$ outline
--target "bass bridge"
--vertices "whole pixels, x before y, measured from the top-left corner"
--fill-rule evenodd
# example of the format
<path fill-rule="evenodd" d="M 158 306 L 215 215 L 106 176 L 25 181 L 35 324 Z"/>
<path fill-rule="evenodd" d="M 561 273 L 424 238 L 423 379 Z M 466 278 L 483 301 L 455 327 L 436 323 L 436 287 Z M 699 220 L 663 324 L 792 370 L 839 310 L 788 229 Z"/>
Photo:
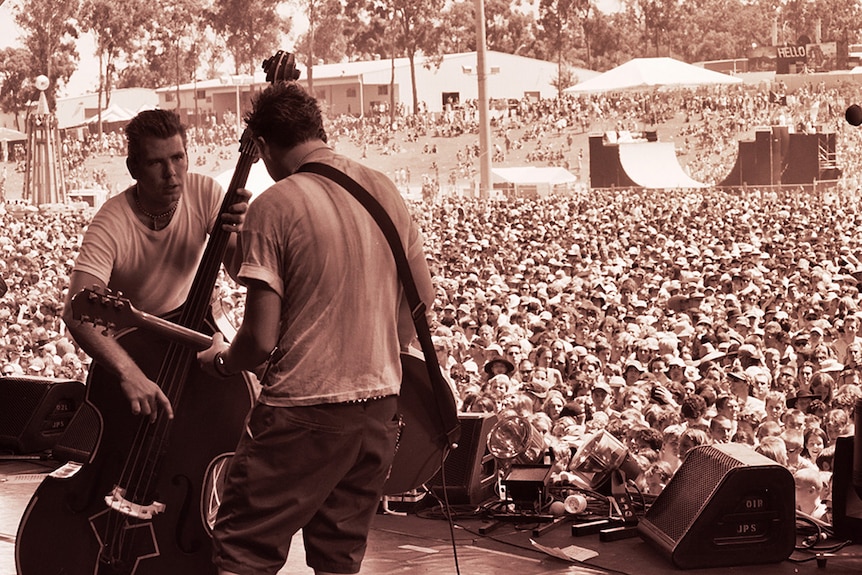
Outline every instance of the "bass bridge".
<path fill-rule="evenodd" d="M 111 493 L 105 497 L 106 504 L 112 509 L 127 516 L 139 519 L 148 520 L 158 513 L 162 513 L 165 509 L 165 504 L 155 501 L 149 504 L 143 505 L 129 501 L 125 498 L 126 490 L 116 485 Z"/>

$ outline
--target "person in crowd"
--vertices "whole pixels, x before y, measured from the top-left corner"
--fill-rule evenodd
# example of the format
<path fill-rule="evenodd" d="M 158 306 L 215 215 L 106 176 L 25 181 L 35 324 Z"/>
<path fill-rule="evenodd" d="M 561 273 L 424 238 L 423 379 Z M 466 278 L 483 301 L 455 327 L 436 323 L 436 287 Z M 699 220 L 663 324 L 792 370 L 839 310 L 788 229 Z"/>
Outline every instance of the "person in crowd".
<path fill-rule="evenodd" d="M 651 463 L 645 470 L 643 475 L 646 485 L 646 493 L 657 496 L 661 493 L 672 477 L 674 472 L 670 463 L 662 460 Z"/>
<path fill-rule="evenodd" d="M 798 430 L 786 430 L 779 436 L 784 440 L 787 457 L 787 467 L 792 472 L 804 467 L 816 468 L 816 465 L 807 458 L 802 455 L 804 443 L 804 436 L 802 432 Z"/>
<path fill-rule="evenodd" d="M 401 380 L 400 354 L 415 339 L 415 329 L 389 246 L 380 240 L 378 224 L 348 192 L 327 177 L 298 171 L 307 162 L 320 162 L 348 174 L 378 200 L 397 228 L 420 297 L 427 306 L 434 301 L 434 290 L 423 246 L 423 236 L 390 178 L 334 152 L 328 144 L 319 103 L 297 83 L 276 83 L 256 95 L 245 121 L 263 163 L 276 184 L 260 195 L 250 207 L 242 241 L 242 264 L 238 275 L 248 288 L 244 319 L 230 346 L 217 336 L 210 348 L 197 354 L 201 366 L 220 377 L 268 362 L 261 390 L 226 476 L 224 494 L 213 532 L 215 562 L 220 574 L 275 573 L 285 563 L 292 536 L 301 529 L 308 564 L 317 575 L 358 572 L 364 556 L 371 521 L 376 512 L 395 450 L 397 436 L 396 409 Z M 295 457 L 313 443 L 314 457 Z M 320 354 L 339 359 L 335 362 L 320 362 Z"/>
<path fill-rule="evenodd" d="M 826 433 L 827 441 L 827 445 L 834 445 L 836 438 L 842 435 L 848 434 L 853 432 L 851 421 L 844 410 L 835 408 L 828 411 L 825 415 L 823 422 L 823 428 Z"/>
<path fill-rule="evenodd" d="M 760 438 L 755 451 L 771 459 L 780 465 L 787 467 L 787 456 L 786 447 L 783 439 L 778 435 L 769 435 Z"/>
<path fill-rule="evenodd" d="M 796 508 L 803 513 L 817 520 L 824 520 L 827 509 L 825 504 L 821 499 L 821 495 L 823 491 L 823 484 L 821 473 L 815 468 L 804 467 L 795 471 L 794 475 Z"/>
<path fill-rule="evenodd" d="M 733 422 L 725 416 L 717 415 L 710 420 L 709 425 L 710 436 L 712 444 L 725 443 L 730 442 L 733 435 Z"/>
<path fill-rule="evenodd" d="M 711 439 L 709 433 L 700 427 L 688 427 L 681 433 L 679 441 L 679 458 L 681 462 L 684 462 L 687 455 L 691 450 L 697 447 L 711 444 Z"/>
<path fill-rule="evenodd" d="M 803 457 L 815 464 L 821 452 L 828 445 L 828 438 L 826 432 L 819 426 L 815 426 L 804 429 L 803 436 L 803 448 L 801 454 Z"/>

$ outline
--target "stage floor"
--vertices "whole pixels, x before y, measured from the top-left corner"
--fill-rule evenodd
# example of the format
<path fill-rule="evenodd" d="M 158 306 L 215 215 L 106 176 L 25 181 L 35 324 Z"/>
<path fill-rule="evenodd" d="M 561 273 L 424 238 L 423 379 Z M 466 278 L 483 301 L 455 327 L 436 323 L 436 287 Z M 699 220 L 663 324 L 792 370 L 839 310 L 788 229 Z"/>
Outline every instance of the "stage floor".
<path fill-rule="evenodd" d="M 662 574 L 678 571 L 649 545 L 637 537 L 604 543 L 595 535 L 574 537 L 569 523 L 563 523 L 537 537 L 533 533 L 536 523 L 504 523 L 488 533 L 486 520 L 458 508 L 453 530 L 457 555 L 457 570 L 449 524 L 436 507 L 400 503 L 390 505 L 408 513 L 404 516 L 380 512 L 376 517 L 370 537 L 368 550 L 361 574 L 367 575 L 392 574 L 428 575 L 565 575 L 607 573 L 639 575 Z M 15 539 L 19 520 L 40 480 L 39 473 L 49 471 L 53 467 L 49 462 L 29 461 L 0 461 L 0 575 L 15 575 Z M 787 561 L 776 564 L 681 571 L 690 574 L 738 573 L 779 574 L 849 573 L 862 571 L 862 559 L 830 558 L 826 569 L 818 569 L 814 561 L 799 563 Z M 598 552 L 597 556 L 583 563 L 561 560 L 536 549 L 530 540 L 549 548 L 573 550 L 571 546 Z M 310 575 L 313 571 L 306 566 L 300 537 L 294 537 L 288 562 L 279 575 Z M 862 548 L 856 546 L 846 550 L 845 554 L 862 554 Z"/>

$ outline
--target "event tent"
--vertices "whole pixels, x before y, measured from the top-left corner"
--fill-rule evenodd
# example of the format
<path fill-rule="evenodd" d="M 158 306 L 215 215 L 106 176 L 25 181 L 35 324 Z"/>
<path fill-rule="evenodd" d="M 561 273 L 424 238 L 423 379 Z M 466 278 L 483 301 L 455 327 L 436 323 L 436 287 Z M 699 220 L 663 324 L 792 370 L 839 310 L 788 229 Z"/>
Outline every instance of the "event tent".
<path fill-rule="evenodd" d="M 667 57 L 657 57 L 655 58 L 636 58 L 588 80 L 565 89 L 565 93 L 587 93 L 606 92 L 667 86 L 692 86 L 742 83 L 742 79 L 686 63 Z"/>
<path fill-rule="evenodd" d="M 112 102 L 108 107 L 102 110 L 101 118 L 103 129 L 110 130 L 114 130 L 127 124 L 137 113 L 129 110 L 128 110 Z M 99 115 L 97 111 L 92 117 L 86 119 L 85 123 L 92 125 L 97 124 L 99 120 Z"/>
<path fill-rule="evenodd" d="M 0 127 L 0 141 L 5 142 L 15 142 L 24 141 L 28 138 L 26 134 L 17 130 L 4 127 Z"/>
<path fill-rule="evenodd" d="M 545 197 L 552 194 L 570 193 L 578 181 L 576 176 L 564 168 L 560 167 L 550 167 L 524 166 L 523 167 L 499 168 L 492 168 L 492 183 L 495 190 L 502 191 L 506 196 L 527 197 Z"/>

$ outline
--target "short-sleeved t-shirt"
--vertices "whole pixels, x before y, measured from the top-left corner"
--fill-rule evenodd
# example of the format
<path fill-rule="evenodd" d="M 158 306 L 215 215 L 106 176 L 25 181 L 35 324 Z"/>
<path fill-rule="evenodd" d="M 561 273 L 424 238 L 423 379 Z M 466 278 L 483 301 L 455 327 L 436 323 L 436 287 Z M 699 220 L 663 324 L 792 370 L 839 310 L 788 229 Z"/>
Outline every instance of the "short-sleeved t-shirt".
<path fill-rule="evenodd" d="M 132 187 L 106 201 L 89 225 L 83 239 L 74 270 L 88 273 L 100 279 L 114 292 L 121 291 L 137 309 L 156 315 L 161 315 L 176 309 L 185 302 L 206 244 L 208 233 L 219 212 L 223 191 L 216 181 L 204 175 L 189 173 L 183 195 L 169 224 L 158 231 L 147 228 L 136 216 L 126 197 L 133 191 Z"/>
<path fill-rule="evenodd" d="M 396 394 L 400 388 L 400 336 L 405 329 L 403 293 L 390 247 L 373 218 L 346 190 L 325 177 L 301 172 L 280 181 L 256 198 L 250 207 L 241 237 L 243 259 L 239 279 L 263 282 L 282 297 L 281 324 L 283 334 L 278 343 L 281 356 L 264 377 L 260 401 L 277 407 L 333 403 Z M 428 281 L 419 283 L 425 303 L 434 300 L 422 246 L 422 237 L 397 189 L 387 177 L 326 150 L 315 154 L 315 159 L 348 173 L 380 201 L 396 225 L 413 272 L 428 275 Z M 406 330 L 414 329 L 407 312 Z"/>

